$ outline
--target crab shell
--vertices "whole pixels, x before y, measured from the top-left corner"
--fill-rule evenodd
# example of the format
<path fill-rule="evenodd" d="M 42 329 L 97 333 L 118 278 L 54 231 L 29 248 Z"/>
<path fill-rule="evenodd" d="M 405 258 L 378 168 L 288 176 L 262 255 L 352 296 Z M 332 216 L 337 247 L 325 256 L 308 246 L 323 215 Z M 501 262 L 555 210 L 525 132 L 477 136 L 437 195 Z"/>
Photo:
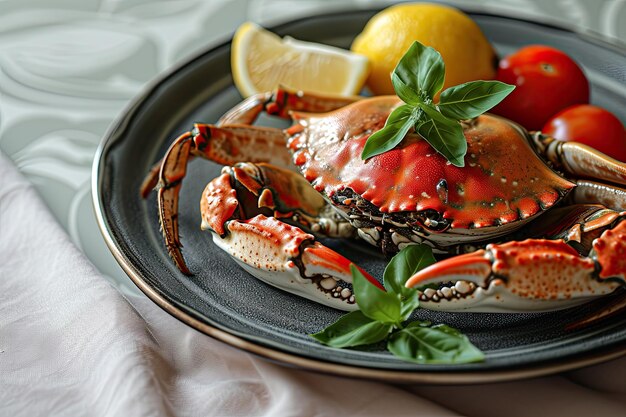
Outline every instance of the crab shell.
<path fill-rule="evenodd" d="M 503 118 L 486 114 L 463 126 L 468 145 L 464 168 L 453 166 L 416 133 L 409 133 L 400 145 L 392 150 L 364 161 L 360 155 L 369 136 L 383 127 L 389 113 L 400 104 L 396 96 L 365 99 L 328 113 L 316 114 L 294 112 L 292 116 L 296 123 L 287 131 L 290 137 L 288 146 L 293 153 L 293 160 L 308 181 L 351 219 L 357 220 L 355 226 L 362 226 L 361 220 L 376 218 L 382 223 L 404 225 L 422 237 L 434 235 L 426 239 L 435 247 L 442 246 L 443 232 L 475 235 L 466 241 L 475 241 L 477 235 L 487 238 L 508 233 L 560 201 L 576 185 L 552 171 L 536 154 L 529 144 L 528 133 L 521 127 Z"/>

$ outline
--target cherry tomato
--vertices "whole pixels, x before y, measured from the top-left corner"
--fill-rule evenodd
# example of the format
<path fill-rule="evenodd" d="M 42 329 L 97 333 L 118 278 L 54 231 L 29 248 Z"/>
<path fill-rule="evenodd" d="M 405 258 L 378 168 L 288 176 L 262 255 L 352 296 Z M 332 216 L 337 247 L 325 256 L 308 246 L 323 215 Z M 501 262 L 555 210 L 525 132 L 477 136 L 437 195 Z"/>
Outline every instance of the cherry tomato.
<path fill-rule="evenodd" d="M 520 49 L 516 52 L 500 61 L 496 79 L 503 82 L 516 85 L 516 89 L 496 107 L 491 111 L 517 122 L 529 130 L 539 130 L 549 118 L 564 108 L 576 104 L 585 104 L 589 102 L 589 84 L 583 72 L 573 60 L 563 52 L 551 47 L 539 45 L 532 45 Z"/>
<path fill-rule="evenodd" d="M 588 145 L 613 158 L 626 162 L 626 131 L 620 120 L 610 112 L 602 108 L 591 105 L 574 105 L 560 112 L 548 121 L 541 131 L 546 134 L 563 141 L 574 141 Z"/>

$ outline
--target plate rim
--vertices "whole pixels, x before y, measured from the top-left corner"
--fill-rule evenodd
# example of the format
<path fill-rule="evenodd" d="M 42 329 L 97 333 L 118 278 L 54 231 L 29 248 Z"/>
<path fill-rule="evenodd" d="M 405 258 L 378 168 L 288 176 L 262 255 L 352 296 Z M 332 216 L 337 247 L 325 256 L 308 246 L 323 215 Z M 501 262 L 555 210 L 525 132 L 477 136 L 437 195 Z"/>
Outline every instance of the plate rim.
<path fill-rule="evenodd" d="M 111 227 L 106 218 L 102 195 L 107 153 L 123 135 L 126 125 L 133 119 L 132 115 L 151 97 L 160 86 L 183 69 L 204 57 L 230 45 L 232 38 L 227 36 L 226 40 L 213 43 L 159 75 L 145 85 L 141 92 L 126 105 L 108 127 L 97 148 L 93 160 L 91 180 L 92 203 L 98 227 L 108 248 L 118 263 L 133 282 L 149 299 L 178 320 L 211 337 L 232 346 L 272 361 L 299 368 L 345 377 L 374 379 L 380 381 L 401 383 L 456 384 L 472 384 L 509 381 L 543 376 L 597 364 L 626 355 L 626 344 L 574 355 L 563 360 L 527 365 L 512 365 L 511 368 L 490 370 L 453 371 L 447 370 L 435 371 L 393 370 L 378 368 L 369 368 L 319 360 L 298 355 L 252 341 L 228 332 L 200 320 L 164 297 L 160 292 L 145 280 L 140 272 L 117 244 Z M 493 12 L 487 7 L 458 7 L 462 11 L 476 15 L 514 20 L 569 32 L 589 41 L 626 55 L 626 44 L 591 30 L 583 30 L 567 24 L 556 24 L 548 18 L 541 20 L 530 20 L 510 15 L 503 11 Z M 341 14 L 343 10 L 335 10 L 329 13 L 309 15 L 270 26 L 269 30 L 279 33 L 290 25 L 315 18 L 331 17 Z M 358 9 L 360 13 L 374 13 L 383 9 Z"/>

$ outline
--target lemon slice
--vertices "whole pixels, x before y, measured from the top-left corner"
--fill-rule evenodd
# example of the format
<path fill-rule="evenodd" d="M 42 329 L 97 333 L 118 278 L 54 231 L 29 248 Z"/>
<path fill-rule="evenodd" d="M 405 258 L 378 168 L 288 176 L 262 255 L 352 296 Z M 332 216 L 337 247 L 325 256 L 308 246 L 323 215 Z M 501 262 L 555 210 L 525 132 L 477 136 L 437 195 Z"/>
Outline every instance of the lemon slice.
<path fill-rule="evenodd" d="M 360 91 L 368 75 L 368 58 L 342 49 L 315 43 L 300 41 L 287 36 L 283 39 L 251 22 L 246 22 L 240 26 L 234 36 L 232 44 L 231 63 L 233 76 L 236 87 L 244 97 L 273 90 L 279 86 L 305 91 L 341 95 L 355 95 Z"/>

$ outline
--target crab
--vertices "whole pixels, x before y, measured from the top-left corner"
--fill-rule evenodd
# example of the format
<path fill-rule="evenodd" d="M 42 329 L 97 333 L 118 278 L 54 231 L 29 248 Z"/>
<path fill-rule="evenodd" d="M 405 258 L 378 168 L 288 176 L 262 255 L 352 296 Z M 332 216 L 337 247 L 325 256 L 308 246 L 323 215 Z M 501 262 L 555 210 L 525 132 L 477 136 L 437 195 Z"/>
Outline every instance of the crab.
<path fill-rule="evenodd" d="M 538 132 L 531 134 L 507 119 L 488 114 L 462 123 L 468 147 L 463 169 L 452 165 L 416 133 L 408 132 L 400 147 L 364 161 L 359 157 L 369 135 L 383 127 L 390 112 L 402 103 L 397 96 L 359 97 L 334 97 L 280 89 L 248 98 L 222 116 L 216 124 L 199 124 L 177 138 L 144 180 L 140 193 L 145 197 L 155 186 L 158 190 L 158 211 L 165 244 L 176 266 L 185 274 L 191 274 L 183 258 L 178 231 L 178 197 L 189 159 L 198 156 L 225 165 L 220 176 L 209 182 L 201 197 L 202 229 L 211 231 L 214 242 L 252 275 L 279 288 L 341 310 L 358 309 L 351 288 L 350 260 L 320 242 L 319 237 L 363 240 L 387 253 L 393 253 L 410 244 L 427 244 L 440 254 L 464 254 L 441 262 L 413 276 L 406 285 L 421 289 L 422 307 L 447 311 L 542 311 L 566 308 L 612 292 L 625 283 L 626 212 L 626 191 L 613 184 L 626 184 L 626 165 L 581 144 L 559 142 Z M 293 121 L 286 130 L 253 124 L 262 112 Z M 382 289 L 377 280 L 363 271 L 368 280 Z M 552 210 L 561 205 L 567 213 Z"/>

